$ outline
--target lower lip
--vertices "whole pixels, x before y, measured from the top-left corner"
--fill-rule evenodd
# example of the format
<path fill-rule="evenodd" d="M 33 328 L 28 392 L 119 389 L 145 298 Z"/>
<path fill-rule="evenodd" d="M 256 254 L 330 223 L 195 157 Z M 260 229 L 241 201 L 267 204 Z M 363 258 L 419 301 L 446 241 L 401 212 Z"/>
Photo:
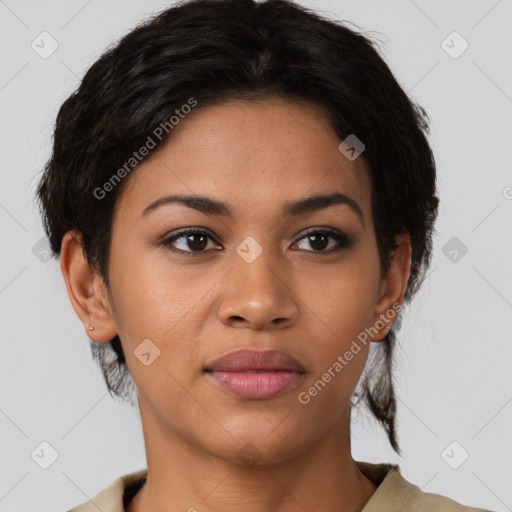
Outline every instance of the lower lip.
<path fill-rule="evenodd" d="M 302 374 L 293 371 L 231 372 L 225 372 L 220 371 L 216 372 L 206 372 L 213 380 L 232 393 L 243 399 L 262 400 L 268 399 L 279 395 L 290 389 L 296 387 L 302 378 Z"/>

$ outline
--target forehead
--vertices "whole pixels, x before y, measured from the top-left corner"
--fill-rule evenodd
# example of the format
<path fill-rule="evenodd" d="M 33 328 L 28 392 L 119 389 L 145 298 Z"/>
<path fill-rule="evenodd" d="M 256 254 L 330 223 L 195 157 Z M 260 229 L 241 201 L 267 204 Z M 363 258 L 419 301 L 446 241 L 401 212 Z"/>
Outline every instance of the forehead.
<path fill-rule="evenodd" d="M 140 211 L 159 196 L 172 192 L 213 196 L 232 203 L 236 214 L 237 207 L 256 208 L 278 204 L 314 193 L 338 191 L 351 197 L 358 202 L 366 217 L 370 210 L 370 191 L 371 183 L 368 165 L 362 156 L 351 162 L 338 148 L 341 140 L 332 127 L 327 113 L 321 106 L 308 102 L 293 102 L 277 98 L 254 101 L 230 100 L 214 106 L 197 107 L 174 127 L 169 140 L 137 168 L 129 178 L 118 202 L 129 203 Z"/>

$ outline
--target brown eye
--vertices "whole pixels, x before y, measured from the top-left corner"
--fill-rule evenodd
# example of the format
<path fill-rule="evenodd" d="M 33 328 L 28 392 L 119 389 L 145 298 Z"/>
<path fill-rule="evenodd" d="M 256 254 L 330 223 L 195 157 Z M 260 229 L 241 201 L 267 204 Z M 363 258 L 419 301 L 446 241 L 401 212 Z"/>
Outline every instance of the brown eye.
<path fill-rule="evenodd" d="M 186 229 L 188 230 L 183 230 L 178 233 L 167 238 L 159 245 L 164 246 L 168 246 L 171 250 L 189 255 L 193 255 L 193 253 L 202 253 L 207 252 L 206 250 L 209 241 L 213 242 L 213 248 L 218 247 L 215 241 L 209 232 L 201 229 Z"/>
<path fill-rule="evenodd" d="M 322 229 L 324 230 L 313 229 L 300 239 L 295 245 L 299 244 L 303 241 L 305 241 L 302 248 L 309 252 L 329 253 L 338 251 L 344 249 L 349 248 L 353 243 L 351 239 L 342 233 L 337 231 Z M 310 250 L 303 246 L 307 245 L 313 250 Z"/>

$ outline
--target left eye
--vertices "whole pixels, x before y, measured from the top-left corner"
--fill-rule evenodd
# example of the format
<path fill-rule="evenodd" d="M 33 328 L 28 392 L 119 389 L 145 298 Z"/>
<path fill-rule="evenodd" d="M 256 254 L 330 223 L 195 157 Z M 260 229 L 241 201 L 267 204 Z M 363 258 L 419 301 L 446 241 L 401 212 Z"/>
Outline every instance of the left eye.
<path fill-rule="evenodd" d="M 300 239 L 293 245 L 299 244 L 303 241 L 313 248 L 313 251 L 309 251 L 305 248 L 308 252 L 335 252 L 350 247 L 352 242 L 346 235 L 329 230 L 312 230 Z M 337 243 L 337 247 L 335 243 L 333 247 L 329 245 L 329 239 L 334 239 Z"/>

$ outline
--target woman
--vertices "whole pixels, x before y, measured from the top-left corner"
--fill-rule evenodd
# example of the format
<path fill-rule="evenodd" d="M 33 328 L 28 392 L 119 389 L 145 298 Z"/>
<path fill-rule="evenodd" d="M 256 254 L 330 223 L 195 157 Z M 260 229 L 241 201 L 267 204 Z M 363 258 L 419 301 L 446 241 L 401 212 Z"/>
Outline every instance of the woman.
<path fill-rule="evenodd" d="M 77 91 L 61 106 L 56 125 L 53 153 L 37 191 L 53 252 L 58 256 L 71 303 L 92 341 L 110 393 L 128 399 L 136 388 L 147 456 L 147 469 L 125 475 L 74 512 L 213 510 L 290 511 L 311 510 L 381 511 L 400 510 L 475 510 L 438 495 L 425 493 L 401 476 L 398 465 L 365 463 L 351 458 L 350 417 L 353 405 L 364 402 L 385 429 L 392 447 L 400 454 L 395 428 L 395 403 L 391 367 L 399 312 L 418 290 L 430 260 L 437 207 L 435 164 L 426 136 L 428 129 L 426 113 L 409 99 L 366 37 L 284 0 L 194 0 L 169 9 L 133 30 L 91 67 Z"/>

